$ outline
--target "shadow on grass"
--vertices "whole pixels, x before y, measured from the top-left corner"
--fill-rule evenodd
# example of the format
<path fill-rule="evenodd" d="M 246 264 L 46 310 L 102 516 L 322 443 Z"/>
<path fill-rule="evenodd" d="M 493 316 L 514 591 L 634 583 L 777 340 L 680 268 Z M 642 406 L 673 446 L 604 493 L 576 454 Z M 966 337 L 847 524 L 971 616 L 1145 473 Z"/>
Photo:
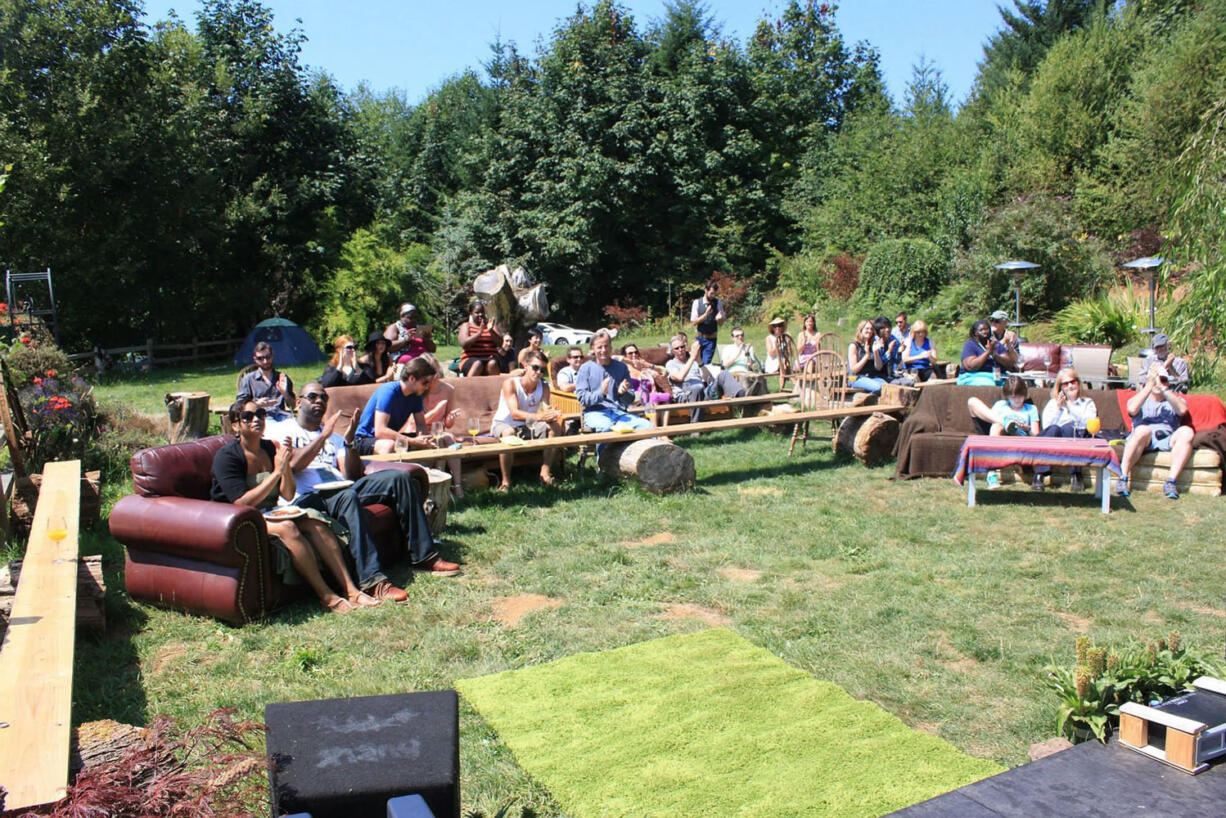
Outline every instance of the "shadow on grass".
<path fill-rule="evenodd" d="M 1015 506 L 1019 504 L 1040 508 L 1099 509 L 1102 500 L 1089 491 L 1078 493 L 1055 491 L 1034 492 L 1027 489 L 1015 489 L 1011 490 L 976 491 L 976 506 Z M 1136 513 L 1136 509 L 1128 498 L 1112 494 L 1110 503 L 1111 512 L 1122 511 Z"/>

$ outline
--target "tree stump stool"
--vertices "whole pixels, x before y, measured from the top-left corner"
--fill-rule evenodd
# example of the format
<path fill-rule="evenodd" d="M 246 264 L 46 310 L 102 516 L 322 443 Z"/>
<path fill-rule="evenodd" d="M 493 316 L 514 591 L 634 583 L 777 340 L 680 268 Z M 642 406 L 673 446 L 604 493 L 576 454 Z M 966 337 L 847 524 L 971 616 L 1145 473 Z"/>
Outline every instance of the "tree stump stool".
<path fill-rule="evenodd" d="M 636 441 L 628 444 L 606 444 L 598 456 L 598 466 L 601 471 L 614 477 L 634 479 L 647 491 L 658 494 L 691 489 L 694 484 L 696 473 L 693 457 L 689 452 L 667 441 L 655 438 Z"/>
<path fill-rule="evenodd" d="M 169 443 L 179 443 L 204 437 L 208 435 L 210 417 L 209 408 L 209 392 L 176 392 L 165 395 L 165 402 L 170 422 Z"/>

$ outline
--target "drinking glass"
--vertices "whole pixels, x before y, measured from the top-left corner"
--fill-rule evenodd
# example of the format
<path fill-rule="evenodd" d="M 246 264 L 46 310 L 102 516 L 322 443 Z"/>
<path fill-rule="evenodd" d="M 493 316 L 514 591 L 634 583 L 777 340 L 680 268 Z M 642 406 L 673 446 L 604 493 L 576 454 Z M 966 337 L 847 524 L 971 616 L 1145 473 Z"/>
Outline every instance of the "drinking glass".
<path fill-rule="evenodd" d="M 1051 355 L 1049 353 L 1044 355 L 1043 361 L 1044 363 L 1044 373 L 1045 377 L 1049 377 L 1051 374 L 1050 369 L 1052 361 Z"/>
<path fill-rule="evenodd" d="M 1090 436 L 1097 435 L 1101 428 L 1101 419 L 1097 417 L 1091 417 L 1086 422 L 1086 428 Z"/>
<path fill-rule="evenodd" d="M 66 518 L 62 515 L 52 515 L 48 521 L 47 536 L 52 540 L 56 542 L 61 541 L 67 537 L 68 533 Z"/>
<path fill-rule="evenodd" d="M 1074 438 L 1084 438 L 1086 435 L 1086 423 L 1083 421 L 1074 421 Z"/>
<path fill-rule="evenodd" d="M 431 423 L 431 434 L 436 441 L 443 435 L 444 429 L 444 423 L 441 421 L 435 421 Z"/>
<path fill-rule="evenodd" d="M 394 448 L 395 452 L 400 453 L 407 451 L 407 440 L 402 437 L 398 437 L 395 441 Z"/>
<path fill-rule="evenodd" d="M 470 416 L 467 421 L 467 431 L 470 437 L 476 438 L 480 431 L 480 419 L 476 416 Z"/>

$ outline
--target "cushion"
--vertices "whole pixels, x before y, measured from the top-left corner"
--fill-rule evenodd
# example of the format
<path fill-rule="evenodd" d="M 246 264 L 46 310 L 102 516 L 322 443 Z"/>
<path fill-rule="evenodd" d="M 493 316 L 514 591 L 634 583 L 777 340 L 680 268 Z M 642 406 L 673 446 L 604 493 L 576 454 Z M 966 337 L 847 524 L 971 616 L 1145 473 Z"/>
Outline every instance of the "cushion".
<path fill-rule="evenodd" d="M 1226 424 L 1226 407 L 1216 395 L 1192 394 L 1182 396 L 1188 405 L 1188 420 L 1195 432 L 1207 431 Z M 1127 413 L 1126 404 L 1138 391 L 1129 389 L 1116 390 L 1120 410 L 1127 431 L 1132 432 L 1132 419 Z"/>
<path fill-rule="evenodd" d="M 231 438 L 227 435 L 217 435 L 183 443 L 160 446 L 139 450 L 130 458 L 130 467 L 136 493 L 145 496 L 169 496 L 205 500 L 210 499 L 210 490 L 212 479 L 212 464 L 215 453 Z"/>

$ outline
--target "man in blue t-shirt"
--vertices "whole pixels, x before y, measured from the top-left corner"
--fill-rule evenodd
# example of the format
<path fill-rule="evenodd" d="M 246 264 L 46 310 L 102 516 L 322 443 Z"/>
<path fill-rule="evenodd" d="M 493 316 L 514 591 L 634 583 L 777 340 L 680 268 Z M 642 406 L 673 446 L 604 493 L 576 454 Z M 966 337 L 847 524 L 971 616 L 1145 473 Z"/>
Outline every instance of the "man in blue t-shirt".
<path fill-rule="evenodd" d="M 409 448 L 434 448 L 434 440 L 429 436 L 411 437 L 401 431 L 410 417 L 414 418 L 416 429 L 427 429 L 423 414 L 423 396 L 428 392 L 437 376 L 437 371 L 429 361 L 418 356 L 403 366 L 399 379 L 379 386 L 369 399 L 362 413 L 354 441 L 354 449 L 359 456 L 391 453 L 399 442 Z"/>

